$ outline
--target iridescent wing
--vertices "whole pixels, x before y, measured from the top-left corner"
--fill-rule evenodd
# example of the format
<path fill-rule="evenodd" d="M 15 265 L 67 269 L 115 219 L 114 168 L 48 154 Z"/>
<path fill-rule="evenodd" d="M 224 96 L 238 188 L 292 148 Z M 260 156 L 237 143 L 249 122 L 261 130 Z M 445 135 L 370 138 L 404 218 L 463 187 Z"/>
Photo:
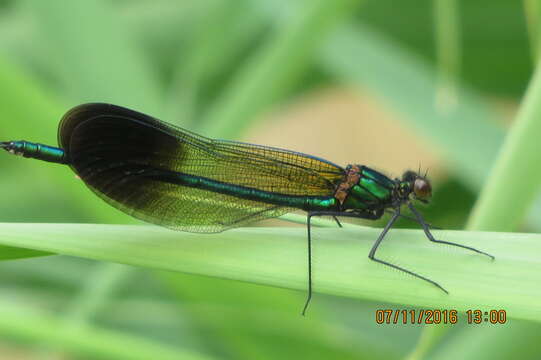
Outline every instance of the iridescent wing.
<path fill-rule="evenodd" d="M 59 145 L 68 152 L 71 167 L 96 194 L 113 206 L 130 215 L 145 221 L 179 230 L 197 232 L 216 232 L 262 219 L 279 216 L 294 209 L 162 181 L 140 175 L 150 170 L 181 173 L 284 195 L 311 196 L 332 196 L 337 183 L 342 179 L 344 172 L 342 168 L 330 162 L 308 155 L 286 150 L 244 143 L 209 139 L 131 110 L 109 104 L 85 104 L 71 110 L 63 117 L 59 130 Z"/>

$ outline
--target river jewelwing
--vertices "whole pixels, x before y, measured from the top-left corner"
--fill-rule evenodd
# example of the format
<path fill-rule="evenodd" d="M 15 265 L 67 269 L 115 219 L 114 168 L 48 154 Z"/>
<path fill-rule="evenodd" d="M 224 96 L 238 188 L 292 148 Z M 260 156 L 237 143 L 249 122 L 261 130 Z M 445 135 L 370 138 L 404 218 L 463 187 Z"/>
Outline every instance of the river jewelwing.
<path fill-rule="evenodd" d="M 430 227 L 413 205 L 413 201 L 428 202 L 431 196 L 431 186 L 429 180 L 418 172 L 406 171 L 401 178 L 392 179 L 364 165 L 349 165 L 345 168 L 317 157 L 288 150 L 240 142 L 210 139 L 171 125 L 144 114 L 112 104 L 90 103 L 77 106 L 66 113 L 60 123 L 58 133 L 58 147 L 23 141 L 0 142 L 0 147 L 15 155 L 68 165 L 95 194 L 114 207 L 138 219 L 176 230 L 206 233 L 219 232 L 255 221 L 279 216 L 299 209 L 307 212 L 308 266 L 308 295 L 302 312 L 304 315 L 312 296 L 312 252 L 311 219 L 315 216 L 333 216 L 340 226 L 337 216 L 375 220 L 381 218 L 385 211 L 390 211 L 392 216 L 376 240 L 368 256 L 372 260 L 407 273 L 432 284 L 447 293 L 446 289 L 431 279 L 375 257 L 378 247 L 401 213 L 402 205 L 408 207 L 430 241 L 464 248 L 495 259 L 492 255 L 468 246 L 434 239 Z"/>

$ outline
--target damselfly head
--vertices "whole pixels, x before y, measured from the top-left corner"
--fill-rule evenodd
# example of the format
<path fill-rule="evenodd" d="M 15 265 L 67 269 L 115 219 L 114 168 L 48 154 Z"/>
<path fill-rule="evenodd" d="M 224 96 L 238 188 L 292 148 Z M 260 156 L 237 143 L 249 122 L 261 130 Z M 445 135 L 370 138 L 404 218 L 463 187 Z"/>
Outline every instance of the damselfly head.
<path fill-rule="evenodd" d="M 409 183 L 410 185 L 411 192 L 416 199 L 422 202 L 428 202 L 432 194 L 432 189 L 429 180 L 425 177 L 416 172 L 410 170 L 403 173 L 402 180 Z"/>

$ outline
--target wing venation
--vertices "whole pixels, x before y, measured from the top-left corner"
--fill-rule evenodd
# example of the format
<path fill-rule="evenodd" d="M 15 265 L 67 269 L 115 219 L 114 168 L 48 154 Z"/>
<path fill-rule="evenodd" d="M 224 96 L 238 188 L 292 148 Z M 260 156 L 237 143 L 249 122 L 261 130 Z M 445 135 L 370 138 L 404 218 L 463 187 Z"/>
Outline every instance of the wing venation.
<path fill-rule="evenodd" d="M 344 170 L 340 167 L 324 160 L 291 151 L 237 142 L 209 139 L 167 124 L 143 114 L 117 106 L 105 104 L 86 104 L 74 108 L 64 116 L 59 131 L 59 145 L 69 153 L 72 168 L 96 194 L 116 208 L 142 220 L 180 230 L 200 232 L 214 232 L 245 224 L 249 222 L 281 215 L 293 209 L 235 197 L 230 195 L 213 193 L 207 190 L 176 185 L 137 175 L 149 169 L 173 171 L 265 191 L 289 195 L 328 196 L 333 194 L 336 184 L 342 179 Z"/>

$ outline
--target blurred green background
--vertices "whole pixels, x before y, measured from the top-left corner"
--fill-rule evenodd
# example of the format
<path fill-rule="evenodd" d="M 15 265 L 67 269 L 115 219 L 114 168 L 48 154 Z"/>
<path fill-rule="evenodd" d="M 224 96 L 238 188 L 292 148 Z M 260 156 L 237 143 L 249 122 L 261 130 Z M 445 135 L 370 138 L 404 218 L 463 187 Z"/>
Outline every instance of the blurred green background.
<path fill-rule="evenodd" d="M 422 210 L 430 222 L 446 229 L 462 229 L 485 180 L 531 76 L 534 58 L 526 18 L 535 20 L 537 1 L 467 1 L 317 0 L 288 1 L 242 0 L 205 0 L 181 2 L 169 0 L 108 1 L 0 0 L 0 134 L 3 140 L 22 139 L 55 145 L 58 120 L 71 107 L 84 102 L 109 102 L 135 109 L 208 136 L 238 139 L 310 153 L 340 164 L 362 163 L 398 177 L 406 168 L 428 169 L 436 190 L 431 205 Z M 299 316 L 305 293 L 212 278 L 160 272 L 59 256 L 0 262 L 0 297 L 8 306 L 0 323 L 0 359 L 334 359 L 400 359 L 421 351 L 418 338 L 435 337 L 432 348 L 424 354 L 428 359 L 465 358 L 480 359 L 539 358 L 540 325 L 513 321 L 508 326 L 458 325 L 440 332 L 413 325 L 376 325 L 374 309 L 397 306 L 317 295 L 307 318 Z M 136 223 L 95 197 L 67 168 L 35 161 L 27 161 L 0 154 L 0 214 L 2 222 Z M 523 221 L 523 230 L 538 230 L 535 212 Z M 52 326 L 60 335 L 45 331 Z"/>

